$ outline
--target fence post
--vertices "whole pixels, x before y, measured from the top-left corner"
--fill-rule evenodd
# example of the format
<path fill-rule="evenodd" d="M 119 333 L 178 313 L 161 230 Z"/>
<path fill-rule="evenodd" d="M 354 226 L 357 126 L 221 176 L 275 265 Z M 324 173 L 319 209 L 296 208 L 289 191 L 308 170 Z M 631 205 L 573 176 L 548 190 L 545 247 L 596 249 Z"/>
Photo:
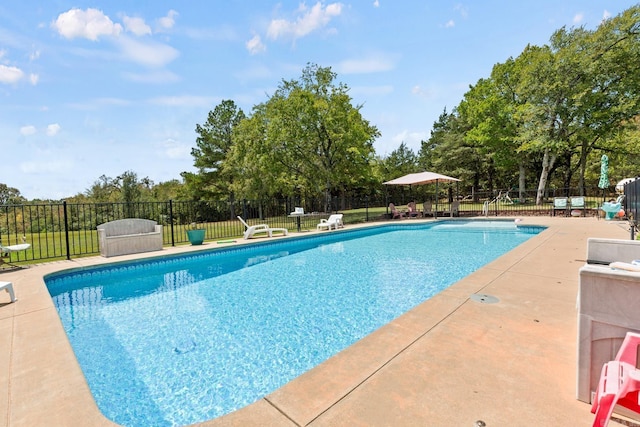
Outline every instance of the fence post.
<path fill-rule="evenodd" d="M 169 216 L 170 230 L 171 242 L 171 246 L 175 246 L 174 231 L 173 210 L 173 205 L 172 200 L 169 200 Z"/>
<path fill-rule="evenodd" d="M 369 214 L 368 210 L 369 206 L 369 195 L 365 196 L 365 206 L 366 218 L 366 222 L 369 222 Z"/>
<path fill-rule="evenodd" d="M 67 210 L 67 202 L 63 200 L 63 210 L 64 224 L 65 232 L 66 252 L 66 256 L 67 260 L 71 260 L 70 250 L 69 237 L 68 217 Z"/>

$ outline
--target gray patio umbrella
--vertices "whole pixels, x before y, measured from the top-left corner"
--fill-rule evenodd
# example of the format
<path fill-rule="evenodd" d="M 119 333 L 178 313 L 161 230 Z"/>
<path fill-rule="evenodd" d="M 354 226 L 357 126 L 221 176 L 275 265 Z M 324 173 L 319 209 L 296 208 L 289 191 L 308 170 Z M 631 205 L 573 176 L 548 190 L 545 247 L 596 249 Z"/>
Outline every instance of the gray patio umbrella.
<path fill-rule="evenodd" d="M 608 156 L 604 153 L 601 158 L 601 172 L 598 187 L 603 190 L 603 202 L 605 198 L 605 191 L 610 185 L 609 181 L 608 172 Z"/>
<path fill-rule="evenodd" d="M 433 183 L 435 182 L 436 186 L 436 195 L 438 194 L 438 182 L 443 181 L 450 181 L 448 182 L 460 181 L 460 179 L 432 172 L 426 171 L 424 172 L 407 174 L 403 176 L 383 183 L 385 185 L 415 185 Z M 437 212 L 438 206 L 438 199 L 436 198 L 435 212 Z"/>

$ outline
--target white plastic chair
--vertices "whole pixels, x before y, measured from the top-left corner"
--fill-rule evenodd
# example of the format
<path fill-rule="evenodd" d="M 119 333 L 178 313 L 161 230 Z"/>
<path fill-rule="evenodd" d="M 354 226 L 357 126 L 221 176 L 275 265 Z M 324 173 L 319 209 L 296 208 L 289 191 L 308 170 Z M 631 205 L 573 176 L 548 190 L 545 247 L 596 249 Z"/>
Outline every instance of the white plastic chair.
<path fill-rule="evenodd" d="M 10 298 L 10 302 L 15 302 L 16 300 L 14 291 L 13 286 L 11 282 L 8 282 L 0 281 L 0 290 L 6 290 L 9 294 Z"/>
<path fill-rule="evenodd" d="M 237 217 L 242 223 L 246 228 L 246 229 L 243 235 L 244 239 L 246 240 L 252 237 L 258 233 L 266 233 L 270 237 L 272 237 L 274 231 L 278 232 L 282 232 L 284 236 L 288 235 L 288 230 L 285 228 L 272 228 L 267 224 L 259 224 L 251 226 L 246 223 L 242 217 L 238 216 Z"/>
<path fill-rule="evenodd" d="M 339 227 L 343 227 L 344 225 L 342 221 L 343 214 L 333 214 L 327 219 L 321 219 L 320 223 L 317 226 L 317 230 L 327 229 L 330 230 L 333 228 L 337 230 Z"/>
<path fill-rule="evenodd" d="M 14 267 L 19 268 L 19 266 L 13 264 L 4 258 L 10 258 L 10 254 L 13 252 L 17 252 L 24 251 L 30 248 L 31 244 L 25 243 L 7 246 L 3 246 L 0 241 L 0 268 L 4 264 Z"/>

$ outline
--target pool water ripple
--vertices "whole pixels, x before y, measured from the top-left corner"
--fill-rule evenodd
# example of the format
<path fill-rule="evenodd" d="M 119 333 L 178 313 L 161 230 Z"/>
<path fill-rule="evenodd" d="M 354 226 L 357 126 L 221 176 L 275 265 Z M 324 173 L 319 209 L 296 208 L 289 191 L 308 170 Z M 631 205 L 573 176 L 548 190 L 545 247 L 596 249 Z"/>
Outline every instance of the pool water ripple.
<path fill-rule="evenodd" d="M 523 231 L 511 226 L 477 228 L 460 221 L 459 227 L 433 225 L 384 228 L 371 232 L 327 233 L 327 237 L 306 238 L 225 251 L 217 251 L 186 258 L 85 270 L 53 275 L 45 279 L 78 359 L 101 411 L 112 420 L 126 426 L 185 425 L 214 418 L 242 407 L 266 395 L 531 237 L 542 228 Z"/>

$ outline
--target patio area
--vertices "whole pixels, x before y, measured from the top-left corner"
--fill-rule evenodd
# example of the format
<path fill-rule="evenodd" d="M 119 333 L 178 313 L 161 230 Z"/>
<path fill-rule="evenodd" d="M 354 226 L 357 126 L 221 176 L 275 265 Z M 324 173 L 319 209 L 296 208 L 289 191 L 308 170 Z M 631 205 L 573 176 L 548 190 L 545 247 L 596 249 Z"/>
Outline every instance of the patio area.
<path fill-rule="evenodd" d="M 546 225 L 548 229 L 361 340 L 325 362 L 251 405 L 220 418 L 199 424 L 203 426 L 472 426 L 479 419 L 489 426 L 528 426 L 591 425 L 593 418 L 589 405 L 576 399 L 577 310 L 578 269 L 585 263 L 587 237 L 629 239 L 628 225 L 621 221 L 605 221 L 592 217 L 524 217 L 522 224 Z M 210 243 L 199 247 L 185 246 L 166 248 L 159 252 L 110 258 L 93 257 L 35 265 L 22 270 L 0 274 L 0 281 L 12 281 L 18 301 L 10 304 L 7 292 L 0 292 L 0 347 L 6 349 L 0 355 L 0 426 L 115 426 L 99 412 L 79 367 L 42 278 L 46 274 L 65 269 L 144 257 L 210 249 L 217 244 Z M 491 295 L 499 300 L 493 304 L 484 304 L 469 299 L 475 293 Z M 275 239 L 296 237 L 296 232 Z M 237 244 L 252 244 L 239 238 Z M 612 421 L 609 426 L 625 425 Z"/>

